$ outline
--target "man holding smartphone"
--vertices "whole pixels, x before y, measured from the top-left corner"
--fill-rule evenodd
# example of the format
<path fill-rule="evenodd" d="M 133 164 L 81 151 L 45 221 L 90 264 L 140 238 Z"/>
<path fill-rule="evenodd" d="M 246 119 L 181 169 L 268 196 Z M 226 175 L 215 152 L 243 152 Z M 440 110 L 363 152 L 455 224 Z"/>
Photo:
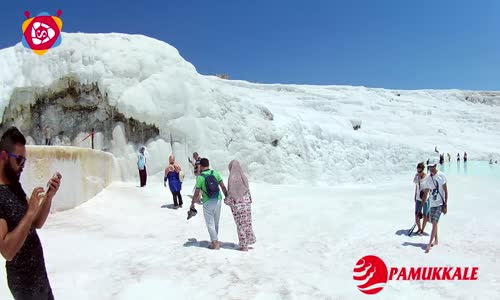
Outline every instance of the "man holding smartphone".
<path fill-rule="evenodd" d="M 53 198 L 59 188 L 61 175 L 57 172 L 49 182 L 49 187 L 47 191 L 40 187 L 34 189 L 28 200 L 19 180 L 26 160 L 26 140 L 22 133 L 15 127 L 10 127 L 2 136 L 0 140 L 0 252 L 6 260 L 6 270 L 8 286 L 15 299 L 26 300 L 30 299 L 49 300 L 54 298 L 46 271 L 42 245 L 36 230 L 43 226 L 48 216 Z"/>

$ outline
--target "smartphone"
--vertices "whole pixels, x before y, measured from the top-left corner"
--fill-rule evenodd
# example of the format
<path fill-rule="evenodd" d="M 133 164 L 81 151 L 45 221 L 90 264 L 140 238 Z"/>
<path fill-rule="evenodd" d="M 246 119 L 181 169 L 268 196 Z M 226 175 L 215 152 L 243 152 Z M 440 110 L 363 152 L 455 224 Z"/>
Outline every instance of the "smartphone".
<path fill-rule="evenodd" d="M 57 172 L 56 173 L 55 172 L 51 178 L 52 179 L 58 177 L 56 178 L 61 179 L 61 175 Z M 48 192 L 50 188 L 50 179 L 47 183 L 46 193 L 47 192 Z"/>
<path fill-rule="evenodd" d="M 45 198 L 46 195 L 49 191 L 51 186 L 50 183 L 50 179 L 47 184 L 47 187 L 45 193 L 43 197 L 40 201 L 40 205 L 42 205 L 44 200 L 45 200 L 46 196 Z M 60 179 L 61 179 L 62 176 L 57 172 L 56 173 L 55 172 L 51 178 L 52 180 L 52 178 L 56 178 L 56 177 Z"/>

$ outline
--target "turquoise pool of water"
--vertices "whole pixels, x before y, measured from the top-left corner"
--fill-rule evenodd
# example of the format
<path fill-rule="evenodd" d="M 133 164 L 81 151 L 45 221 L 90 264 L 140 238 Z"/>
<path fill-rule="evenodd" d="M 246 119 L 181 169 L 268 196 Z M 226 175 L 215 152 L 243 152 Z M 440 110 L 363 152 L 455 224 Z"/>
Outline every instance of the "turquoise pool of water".
<path fill-rule="evenodd" d="M 500 164 L 489 164 L 489 161 L 468 161 L 467 163 L 461 162 L 446 162 L 442 165 L 438 165 L 438 170 L 442 171 L 445 175 L 450 176 L 464 176 L 483 177 L 496 178 L 500 179 Z"/>

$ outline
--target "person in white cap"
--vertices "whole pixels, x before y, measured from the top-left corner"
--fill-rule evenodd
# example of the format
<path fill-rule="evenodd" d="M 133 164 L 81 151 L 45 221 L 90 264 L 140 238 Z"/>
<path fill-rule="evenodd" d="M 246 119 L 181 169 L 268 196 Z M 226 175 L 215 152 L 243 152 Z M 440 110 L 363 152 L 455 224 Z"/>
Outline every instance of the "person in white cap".
<path fill-rule="evenodd" d="M 431 175 L 426 177 L 422 184 L 424 188 L 424 194 L 422 198 L 422 205 L 424 205 L 426 200 L 430 202 L 430 220 L 432 224 L 432 231 L 429 243 L 424 251 L 428 253 L 432 247 L 438 245 L 438 223 L 441 213 L 447 214 L 448 191 L 447 186 L 447 180 L 445 174 L 437 170 L 437 161 L 433 158 L 428 165 Z"/>

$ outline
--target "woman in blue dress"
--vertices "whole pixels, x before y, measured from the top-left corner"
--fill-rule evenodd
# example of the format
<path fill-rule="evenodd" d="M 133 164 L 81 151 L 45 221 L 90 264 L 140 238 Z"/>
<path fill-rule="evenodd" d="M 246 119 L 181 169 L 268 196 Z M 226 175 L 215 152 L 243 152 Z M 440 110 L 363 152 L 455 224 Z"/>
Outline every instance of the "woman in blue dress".
<path fill-rule="evenodd" d="M 175 163 L 175 159 L 172 154 L 169 158 L 169 164 L 165 170 L 164 183 L 165 187 L 168 180 L 169 188 L 173 196 L 174 208 L 182 207 L 183 204 L 181 192 L 182 188 L 182 183 L 184 175 L 179 165 Z"/>

